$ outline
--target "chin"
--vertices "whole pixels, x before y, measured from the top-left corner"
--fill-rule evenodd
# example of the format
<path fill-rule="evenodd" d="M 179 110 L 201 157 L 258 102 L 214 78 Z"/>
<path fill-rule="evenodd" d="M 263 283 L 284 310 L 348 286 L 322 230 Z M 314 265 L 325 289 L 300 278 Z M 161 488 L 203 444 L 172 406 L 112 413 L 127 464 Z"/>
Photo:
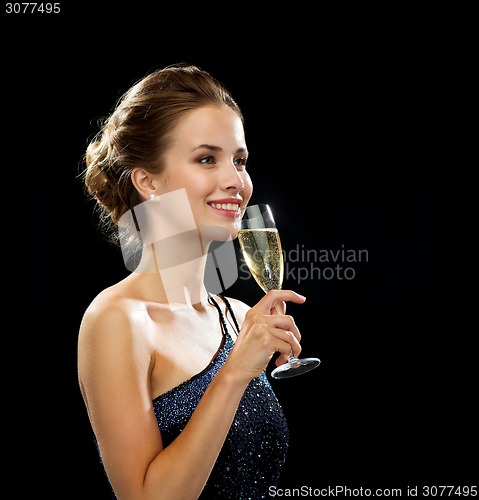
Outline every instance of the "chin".
<path fill-rule="evenodd" d="M 231 240 L 236 238 L 238 233 L 236 226 L 232 224 L 233 225 L 223 226 L 216 225 L 202 226 L 201 231 L 202 238 L 206 241 L 226 241 Z"/>

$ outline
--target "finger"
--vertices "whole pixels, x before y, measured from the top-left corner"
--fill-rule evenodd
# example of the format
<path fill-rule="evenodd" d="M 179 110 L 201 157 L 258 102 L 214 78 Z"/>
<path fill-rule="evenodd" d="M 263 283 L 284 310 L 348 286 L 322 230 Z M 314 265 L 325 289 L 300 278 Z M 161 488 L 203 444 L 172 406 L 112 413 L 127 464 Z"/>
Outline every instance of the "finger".
<path fill-rule="evenodd" d="M 298 340 L 301 340 L 301 335 L 293 317 L 286 314 L 280 316 L 276 314 L 268 314 L 264 315 L 258 314 L 254 317 L 254 322 L 259 325 L 263 324 L 270 327 L 277 328 L 291 332 Z"/>
<path fill-rule="evenodd" d="M 254 322 L 257 324 L 262 324 L 285 331 L 292 333 L 294 335 L 298 342 L 301 340 L 301 335 L 299 330 L 295 322 L 293 317 L 289 315 L 256 315 L 254 318 Z"/>
<path fill-rule="evenodd" d="M 301 350 L 301 346 L 297 338 L 293 332 L 287 330 L 279 329 L 275 329 L 270 332 L 276 337 L 275 347 L 275 351 L 279 353 L 281 358 L 286 361 L 287 361 L 292 351 L 295 356 L 299 356 Z"/>
<path fill-rule="evenodd" d="M 270 314 L 283 315 L 286 313 L 286 303 L 285 301 L 281 301 L 275 305 L 273 309 L 271 309 Z"/>
<path fill-rule="evenodd" d="M 258 302 L 255 307 L 257 307 L 259 311 L 264 311 L 264 313 L 269 313 L 277 304 L 281 304 L 283 302 L 292 302 L 300 304 L 305 302 L 306 299 L 307 298 L 291 290 L 269 290 Z"/>

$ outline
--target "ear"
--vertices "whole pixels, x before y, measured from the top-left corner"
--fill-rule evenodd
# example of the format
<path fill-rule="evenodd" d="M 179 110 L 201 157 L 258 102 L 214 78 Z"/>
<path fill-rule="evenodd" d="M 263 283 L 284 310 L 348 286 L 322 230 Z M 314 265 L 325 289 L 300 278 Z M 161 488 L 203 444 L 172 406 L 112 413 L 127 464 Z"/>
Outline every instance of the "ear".
<path fill-rule="evenodd" d="M 134 186 L 144 200 L 148 200 L 151 194 L 155 194 L 155 187 L 153 183 L 152 175 L 144 169 L 139 167 L 135 167 L 131 173 L 131 180 Z"/>

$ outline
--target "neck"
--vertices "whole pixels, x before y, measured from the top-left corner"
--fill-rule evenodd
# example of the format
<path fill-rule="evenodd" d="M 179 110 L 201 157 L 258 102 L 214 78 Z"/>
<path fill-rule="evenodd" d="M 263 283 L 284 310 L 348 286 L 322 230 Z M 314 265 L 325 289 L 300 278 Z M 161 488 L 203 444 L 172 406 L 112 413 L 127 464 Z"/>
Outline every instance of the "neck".
<path fill-rule="evenodd" d="M 177 304 L 193 305 L 207 301 L 207 292 L 204 283 L 204 274 L 206 262 L 206 255 L 200 257 L 177 266 L 160 270 L 159 275 L 166 300 L 170 305 Z"/>
<path fill-rule="evenodd" d="M 204 280 L 207 257 L 207 252 L 199 242 L 198 242 L 197 232 L 193 238 L 186 237 L 182 242 L 176 236 L 173 241 L 156 242 L 143 247 L 140 263 L 132 274 L 142 277 L 142 281 L 148 288 L 148 296 L 154 297 L 154 301 L 166 303 L 170 305 L 193 305 L 206 302 L 208 295 L 204 284 Z"/>

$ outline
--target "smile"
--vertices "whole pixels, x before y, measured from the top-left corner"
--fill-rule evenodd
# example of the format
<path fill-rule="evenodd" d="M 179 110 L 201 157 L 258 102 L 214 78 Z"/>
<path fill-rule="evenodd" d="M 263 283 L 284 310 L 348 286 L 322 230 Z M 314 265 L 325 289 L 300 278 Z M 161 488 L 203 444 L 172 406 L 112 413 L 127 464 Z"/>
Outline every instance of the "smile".
<path fill-rule="evenodd" d="M 209 205 L 216 209 L 220 210 L 224 210 L 233 211 L 235 212 L 239 210 L 239 204 L 235 203 L 215 203 L 213 202 Z"/>

